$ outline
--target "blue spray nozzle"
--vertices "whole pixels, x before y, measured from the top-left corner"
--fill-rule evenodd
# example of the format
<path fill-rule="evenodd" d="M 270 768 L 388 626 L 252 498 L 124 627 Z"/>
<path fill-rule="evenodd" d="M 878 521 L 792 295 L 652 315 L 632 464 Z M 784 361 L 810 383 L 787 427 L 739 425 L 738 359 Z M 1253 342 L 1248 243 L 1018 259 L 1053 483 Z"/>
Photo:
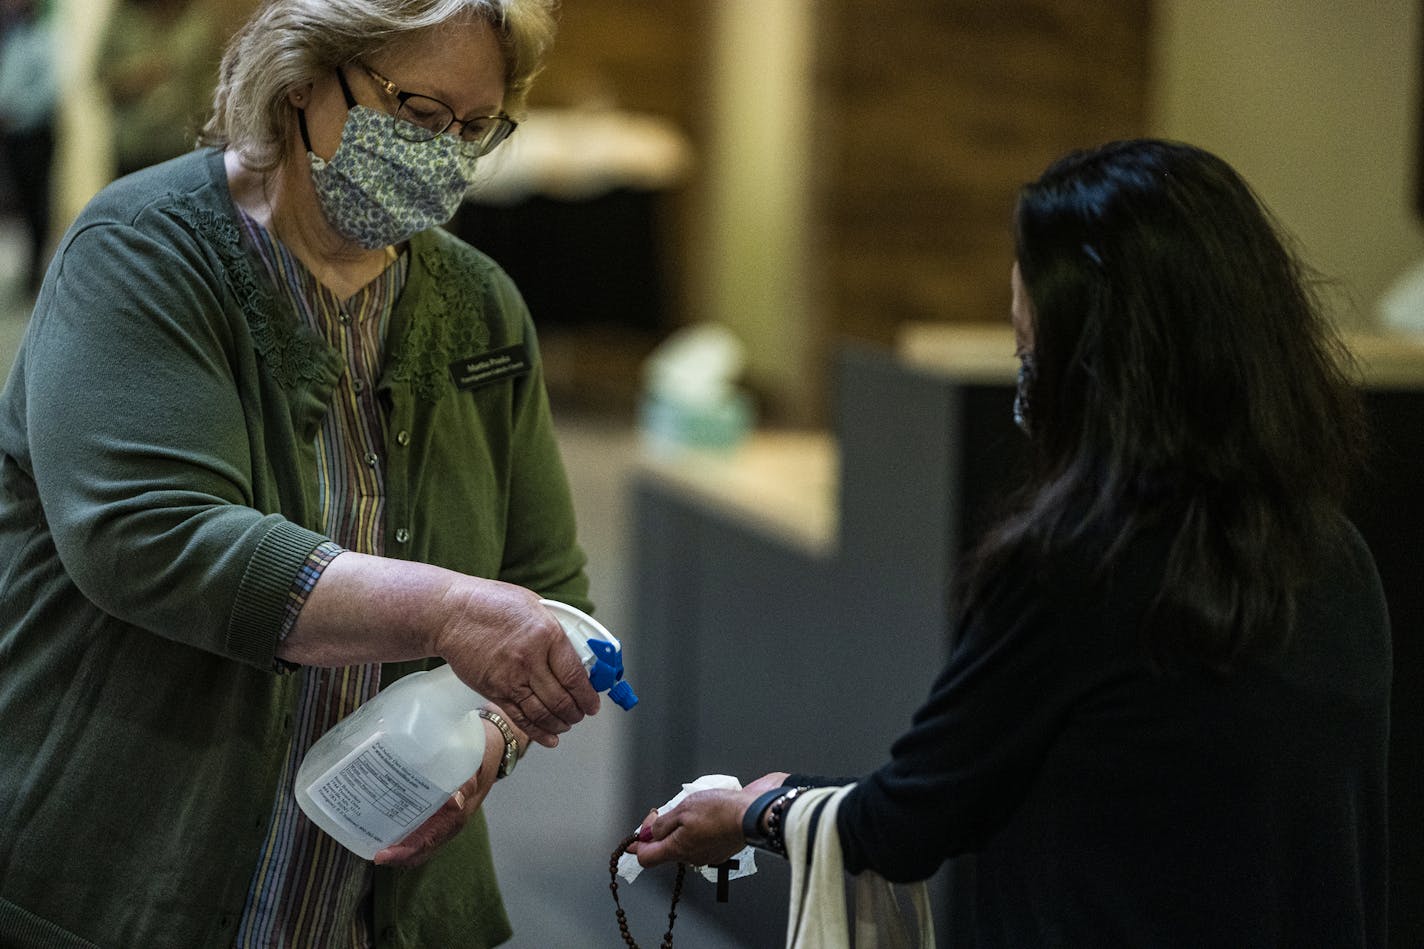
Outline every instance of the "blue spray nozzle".
<path fill-rule="evenodd" d="M 638 703 L 639 699 L 626 681 L 619 681 L 607 691 L 610 698 L 617 705 L 625 710 L 630 710 Z"/>
<path fill-rule="evenodd" d="M 589 638 L 586 643 L 595 656 L 593 666 L 589 670 L 589 680 L 596 690 L 602 692 L 606 691 L 611 699 L 621 708 L 628 710 L 638 703 L 638 698 L 628 683 L 622 680 L 624 671 L 621 650 L 611 642 Z"/>
<path fill-rule="evenodd" d="M 624 671 L 621 647 L 616 638 L 595 619 L 574 607 L 556 600 L 540 599 L 541 604 L 554 613 L 570 642 L 574 645 L 587 669 L 590 683 L 599 692 L 607 692 L 611 700 L 625 710 L 631 709 L 639 701 L 629 684 L 622 680 Z"/>

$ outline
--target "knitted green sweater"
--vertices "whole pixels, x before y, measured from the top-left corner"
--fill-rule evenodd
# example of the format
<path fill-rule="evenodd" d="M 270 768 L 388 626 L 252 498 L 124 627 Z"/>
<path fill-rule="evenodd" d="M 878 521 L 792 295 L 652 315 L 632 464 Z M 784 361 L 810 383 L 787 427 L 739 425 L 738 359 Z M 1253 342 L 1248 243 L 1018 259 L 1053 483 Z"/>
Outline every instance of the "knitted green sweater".
<path fill-rule="evenodd" d="M 274 660 L 277 632 L 296 573 L 323 537 L 314 528 L 316 432 L 344 365 L 339 355 L 298 325 L 239 238 L 220 153 L 205 150 L 110 185 L 89 205 L 61 242 L 0 404 L 0 941 L 23 946 L 228 947 L 274 798 L 290 728 L 295 679 Z M 587 588 L 564 471 L 555 444 L 533 328 L 514 285 L 490 260 L 441 230 L 412 238 L 409 281 L 394 313 L 379 394 L 388 429 L 386 554 L 509 581 L 587 609 Z M 482 822 L 476 821 L 419 871 L 377 871 L 376 932 L 382 946 L 491 946 L 509 935 Z M 386 682 L 414 666 L 386 668 Z"/>

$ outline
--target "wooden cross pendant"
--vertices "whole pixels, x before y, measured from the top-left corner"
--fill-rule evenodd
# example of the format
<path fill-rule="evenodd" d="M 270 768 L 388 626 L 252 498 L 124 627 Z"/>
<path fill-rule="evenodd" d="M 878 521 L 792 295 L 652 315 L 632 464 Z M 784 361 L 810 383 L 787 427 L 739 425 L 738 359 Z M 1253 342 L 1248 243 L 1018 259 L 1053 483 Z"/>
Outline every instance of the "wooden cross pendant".
<path fill-rule="evenodd" d="M 729 871 L 739 869 L 740 861 L 734 858 L 714 866 L 717 871 L 716 892 L 716 901 L 720 903 L 728 903 L 729 895 Z"/>

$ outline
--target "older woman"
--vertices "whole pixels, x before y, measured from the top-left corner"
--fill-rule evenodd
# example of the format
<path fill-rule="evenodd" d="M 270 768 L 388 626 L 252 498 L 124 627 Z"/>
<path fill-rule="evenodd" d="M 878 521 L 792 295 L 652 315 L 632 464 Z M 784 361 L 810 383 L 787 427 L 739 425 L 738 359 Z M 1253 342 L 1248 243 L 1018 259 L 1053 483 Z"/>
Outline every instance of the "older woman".
<path fill-rule="evenodd" d="M 646 822 L 635 850 L 645 866 L 674 859 L 714 865 L 752 840 L 775 849 L 809 844 L 817 805 L 824 805 L 813 859 L 841 850 L 847 871 L 923 881 L 948 857 L 975 855 L 972 927 L 976 946 L 1382 946 L 1385 941 L 1386 756 L 1391 668 L 1388 621 L 1373 558 L 1340 508 L 1360 454 L 1361 408 L 1337 360 L 1337 344 L 1298 264 L 1247 185 L 1221 160 L 1189 145 L 1149 140 L 1118 143 L 1063 158 L 1022 191 L 1018 206 L 1012 316 L 1023 367 L 1014 413 L 1032 443 L 1035 469 L 1011 513 L 988 535 L 967 573 L 954 653 L 886 765 L 841 792 L 822 792 L 829 779 L 775 772 L 740 792 L 705 792 Z"/>
<path fill-rule="evenodd" d="M 61 242 L 0 405 L 0 735 L 0 941 L 7 945 L 202 946 L 494 945 L 509 935 L 478 805 L 530 737 L 549 747 L 599 703 L 541 595 L 590 607 L 568 490 L 554 438 L 533 325 L 516 289 L 491 261 L 436 227 L 453 215 L 480 158 L 506 138 L 553 33 L 553 0 L 272 0 L 230 43 L 203 149 L 117 181 L 91 203 Z M 369 863 L 345 851 L 309 823 L 293 802 L 293 771 L 313 741 L 382 685 L 439 657 L 504 712 L 488 720 L 485 765 L 428 823 Z"/>

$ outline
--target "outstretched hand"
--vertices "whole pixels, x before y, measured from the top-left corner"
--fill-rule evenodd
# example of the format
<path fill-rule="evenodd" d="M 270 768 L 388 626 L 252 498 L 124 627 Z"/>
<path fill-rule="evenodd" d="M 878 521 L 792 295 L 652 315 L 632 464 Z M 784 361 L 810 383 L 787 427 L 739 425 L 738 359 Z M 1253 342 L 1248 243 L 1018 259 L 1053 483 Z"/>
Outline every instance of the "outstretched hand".
<path fill-rule="evenodd" d="M 659 816 L 656 810 L 651 811 L 640 828 L 638 841 L 629 847 L 629 852 L 635 854 L 641 866 L 650 867 L 670 862 L 688 863 L 703 866 L 717 865 L 730 858 L 746 845 L 741 830 L 741 816 L 756 795 L 745 790 L 707 790 L 691 794 L 665 815 Z"/>
<path fill-rule="evenodd" d="M 670 862 L 688 863 L 700 866 L 714 866 L 728 860 L 747 845 L 742 830 L 742 819 L 748 807 L 765 791 L 780 786 L 787 776 L 784 772 L 773 772 L 739 790 L 709 790 L 692 793 L 666 814 L 659 815 L 655 808 L 645 818 L 640 828 L 638 841 L 629 847 L 629 852 L 636 854 L 640 866 L 651 867 Z"/>
<path fill-rule="evenodd" d="M 465 597 L 464 602 L 457 600 L 450 614 L 454 617 L 438 639 L 438 650 L 463 682 L 504 709 L 511 721 L 534 741 L 551 748 L 558 744 L 558 736 L 601 707 L 599 697 L 554 614 L 538 602 L 537 594 L 515 585 L 483 580 L 469 590 L 451 590 L 451 597 Z"/>

